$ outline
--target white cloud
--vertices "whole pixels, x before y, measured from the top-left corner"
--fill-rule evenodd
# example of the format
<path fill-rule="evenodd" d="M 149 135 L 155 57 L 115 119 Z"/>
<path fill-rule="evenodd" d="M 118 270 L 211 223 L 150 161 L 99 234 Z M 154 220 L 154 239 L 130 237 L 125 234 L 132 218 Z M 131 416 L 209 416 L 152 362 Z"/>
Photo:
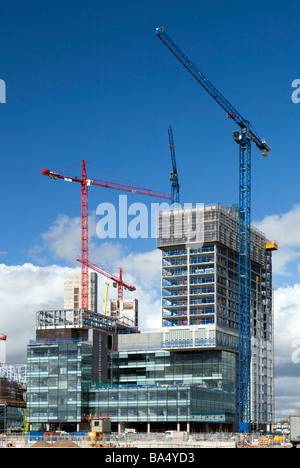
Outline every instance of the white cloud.
<path fill-rule="evenodd" d="M 49 257 L 58 261 L 63 261 L 72 266 L 77 265 L 76 259 L 81 253 L 81 221 L 80 217 L 71 218 L 63 214 L 59 214 L 56 219 L 45 232 L 41 233 L 41 241 L 33 246 L 29 251 L 29 255 L 33 262 L 40 264 L 45 264 L 49 263 Z M 96 228 L 97 220 L 94 212 L 89 217 L 89 258 L 94 263 L 100 262 L 102 264 L 114 264 L 123 254 L 121 245 L 117 242 L 113 242 L 99 240 L 96 233 Z"/>
<path fill-rule="evenodd" d="M 300 250 L 300 203 L 284 213 L 268 216 L 261 221 L 257 221 L 253 223 L 257 228 L 264 232 L 270 240 L 278 240 L 279 250 L 273 254 L 273 273 L 284 276 L 289 283 L 277 288 L 274 292 L 274 332 L 275 386 L 276 418 L 283 418 L 295 413 L 299 414 L 300 388 L 300 362 L 298 363 L 300 356 L 300 285 L 294 275 L 300 272 L 299 263 L 298 270 L 293 267 L 299 262 Z"/>
<path fill-rule="evenodd" d="M 38 310 L 46 308 L 50 309 L 62 306 L 63 294 L 63 276 L 65 272 L 71 270 L 54 265 L 46 267 L 35 266 L 29 263 L 24 265 L 12 266 L 0 265 L 0 312 L 1 332 L 6 334 L 8 337 L 6 344 L 7 348 L 7 360 L 12 363 L 24 363 L 26 360 L 26 346 L 30 339 L 35 339 L 35 314 Z"/>
<path fill-rule="evenodd" d="M 63 307 L 64 273 L 80 272 L 80 267 L 76 269 L 54 265 L 46 266 L 38 266 L 31 263 L 15 266 L 0 265 L 0 319 L 1 327 L 0 332 L 7 334 L 7 361 L 11 363 L 26 363 L 26 347 L 29 341 L 35 338 L 35 315 L 38 310 L 45 310 Z M 160 326 L 161 309 L 160 290 L 160 252 L 155 251 L 135 254 L 131 253 L 126 257 L 122 257 L 120 249 L 109 242 L 102 246 L 102 259 L 105 253 L 107 261 L 110 254 L 115 260 L 117 265 L 124 267 L 125 274 L 132 284 L 136 286 L 136 291 L 130 293 L 124 290 L 124 297 L 137 298 L 139 302 L 139 322 L 141 328 L 156 328 Z M 98 275 L 99 307 L 98 312 L 102 312 L 105 282 L 109 281 L 109 299 L 117 299 L 117 292 L 112 286 L 112 282 L 102 275 Z M 63 249 L 63 245 L 55 244 L 58 252 Z"/>
<path fill-rule="evenodd" d="M 300 415 L 300 377 L 291 377 L 285 376 L 283 377 L 276 378 L 275 396 L 275 400 L 276 420 L 284 419 L 288 419 L 290 415 Z"/>
<path fill-rule="evenodd" d="M 255 225 L 264 232 L 268 237 L 269 235 L 271 240 L 275 236 L 282 246 L 287 247 L 300 247 L 300 239 L 299 235 L 300 227 L 300 204 L 293 206 L 290 210 L 285 213 L 273 215 L 269 215 L 265 217 L 262 221 L 255 222 Z"/>
<path fill-rule="evenodd" d="M 279 249 L 273 256 L 273 273 L 287 276 L 291 275 L 288 269 L 290 262 L 300 257 L 300 238 L 299 234 L 300 230 L 300 204 L 292 207 L 290 210 L 285 213 L 267 216 L 261 221 L 254 221 L 253 224 L 266 235 L 269 239 L 278 241 Z"/>
<path fill-rule="evenodd" d="M 133 274 L 138 282 L 142 284 L 146 289 L 154 288 L 159 288 L 161 284 L 161 252 L 157 249 L 149 252 L 139 253 L 131 253 L 123 259 L 123 263 L 125 271 L 129 274 Z"/>
<path fill-rule="evenodd" d="M 300 388 L 300 348 L 300 283 L 295 285 L 278 288 L 274 293 L 274 340 L 275 378 L 275 405 L 277 418 L 286 418 L 291 414 L 299 414 Z"/>
<path fill-rule="evenodd" d="M 284 370 L 292 363 L 292 356 L 295 349 L 294 347 L 298 340 L 300 344 L 300 284 L 296 284 L 292 286 L 282 287 L 274 291 L 274 317 L 275 351 L 276 349 L 275 360 L 276 364 Z M 299 372 L 300 368 L 298 365 L 297 373 Z"/>

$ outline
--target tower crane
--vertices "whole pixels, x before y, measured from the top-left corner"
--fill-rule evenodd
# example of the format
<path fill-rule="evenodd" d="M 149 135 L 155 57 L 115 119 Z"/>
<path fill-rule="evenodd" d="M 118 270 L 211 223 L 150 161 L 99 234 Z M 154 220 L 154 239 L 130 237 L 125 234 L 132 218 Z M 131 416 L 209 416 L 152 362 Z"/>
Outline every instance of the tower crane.
<path fill-rule="evenodd" d="M 77 261 L 79 262 L 99 273 L 104 276 L 114 281 L 118 288 L 118 300 L 123 300 L 123 288 L 130 291 L 135 291 L 136 287 L 128 284 L 123 281 L 123 272 L 122 268 L 119 268 L 119 277 L 116 276 L 110 273 L 89 261 L 84 260 L 78 256 Z"/>
<path fill-rule="evenodd" d="M 6 341 L 7 339 L 7 335 L 6 335 L 2 333 L 0 333 L 0 341 Z"/>
<path fill-rule="evenodd" d="M 63 175 L 58 172 L 54 172 L 47 169 L 42 169 L 42 175 L 47 176 L 51 179 L 60 179 L 69 182 L 78 182 L 81 186 L 81 257 L 83 261 L 81 269 L 81 285 L 82 289 L 81 294 L 81 305 L 83 309 L 88 309 L 88 268 L 86 264 L 88 261 L 88 187 L 95 186 L 104 187 L 127 192 L 140 194 L 153 197 L 171 200 L 171 196 L 168 194 L 144 188 L 131 186 L 87 177 L 86 161 L 82 159 L 81 166 L 81 178 L 73 177 Z"/>
<path fill-rule="evenodd" d="M 172 206 L 175 203 L 179 203 L 179 190 L 180 186 L 178 176 L 176 163 L 175 152 L 175 148 L 173 138 L 173 132 L 171 126 L 168 130 L 169 142 L 169 147 L 171 155 L 172 167 L 173 171 L 170 173 L 171 189 L 171 202 Z"/>
<path fill-rule="evenodd" d="M 251 267 L 251 147 L 252 141 L 261 152 L 265 158 L 271 149 L 269 145 L 257 135 L 249 121 L 245 119 L 213 85 L 204 75 L 188 58 L 165 32 L 162 26 L 156 29 L 157 36 L 187 70 L 221 107 L 226 113 L 228 118 L 232 119 L 241 129 L 233 132 L 233 138 L 239 145 L 239 431 L 249 432 L 251 415 L 250 406 L 250 364 L 251 346 L 250 323 Z"/>

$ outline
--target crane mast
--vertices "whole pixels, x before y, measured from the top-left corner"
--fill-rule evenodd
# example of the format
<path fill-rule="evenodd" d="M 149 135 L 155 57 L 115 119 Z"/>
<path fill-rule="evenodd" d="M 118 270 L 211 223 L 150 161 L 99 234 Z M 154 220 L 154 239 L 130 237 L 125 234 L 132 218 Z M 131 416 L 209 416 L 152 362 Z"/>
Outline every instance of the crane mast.
<path fill-rule="evenodd" d="M 250 402 L 251 398 L 250 391 L 250 367 L 251 345 L 250 322 L 251 278 L 251 142 L 253 142 L 265 158 L 271 149 L 266 142 L 259 137 L 249 122 L 241 115 L 192 62 L 188 58 L 173 41 L 164 30 L 165 29 L 161 27 L 156 29 L 156 35 L 197 81 L 223 109 L 226 113 L 227 117 L 231 119 L 240 127 L 240 131 L 233 131 L 233 138 L 239 145 L 239 431 L 250 432 L 251 428 L 250 421 L 251 417 Z"/>
<path fill-rule="evenodd" d="M 179 189 L 180 187 L 178 177 L 176 162 L 175 153 L 175 149 L 173 137 L 173 132 L 171 126 L 168 130 L 169 142 L 169 147 L 171 155 L 172 167 L 172 172 L 170 173 L 171 187 L 171 204 L 177 203 L 178 205 L 179 201 Z"/>
<path fill-rule="evenodd" d="M 81 186 L 81 254 L 84 262 L 88 261 L 88 192 L 87 179 L 86 164 L 84 159 L 82 163 Z M 82 309 L 88 309 L 88 289 L 89 285 L 88 272 L 88 268 L 85 263 L 82 263 L 81 268 L 81 279 Z"/>

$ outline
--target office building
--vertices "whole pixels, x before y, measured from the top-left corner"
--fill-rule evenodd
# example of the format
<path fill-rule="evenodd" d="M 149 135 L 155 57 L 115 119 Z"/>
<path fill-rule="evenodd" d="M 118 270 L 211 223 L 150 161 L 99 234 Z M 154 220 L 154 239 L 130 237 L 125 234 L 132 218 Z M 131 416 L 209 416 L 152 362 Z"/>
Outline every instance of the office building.
<path fill-rule="evenodd" d="M 31 429 L 47 431 L 61 429 L 72 431 L 88 429 L 84 416 L 89 413 L 89 390 L 92 383 L 107 382 L 110 378 L 110 351 L 113 344 L 112 338 L 115 333 L 113 320 L 100 314 L 82 309 L 64 310 L 38 311 L 36 315 L 36 339 L 29 344 L 27 352 L 27 419 Z"/>

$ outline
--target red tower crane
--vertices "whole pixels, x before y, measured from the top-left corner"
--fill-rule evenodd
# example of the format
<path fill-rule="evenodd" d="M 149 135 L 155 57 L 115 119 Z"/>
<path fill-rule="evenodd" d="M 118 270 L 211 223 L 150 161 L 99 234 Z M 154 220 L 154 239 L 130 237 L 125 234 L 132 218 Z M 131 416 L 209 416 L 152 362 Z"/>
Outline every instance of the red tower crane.
<path fill-rule="evenodd" d="M 76 182 L 81 184 L 81 259 L 83 260 L 81 268 L 82 303 L 81 305 L 83 309 L 88 309 L 88 268 L 87 264 L 88 260 L 88 187 L 92 185 L 109 188 L 132 193 L 136 193 L 153 197 L 171 200 L 171 196 L 168 194 L 144 188 L 131 186 L 117 183 L 109 182 L 97 179 L 87 178 L 86 161 L 82 160 L 81 180 L 76 177 L 71 177 L 63 175 L 58 172 L 54 172 L 47 169 L 42 169 L 42 175 L 48 176 L 51 179 L 61 179 L 70 182 Z"/>
<path fill-rule="evenodd" d="M 0 333 L 0 341 L 6 341 L 7 339 L 7 335 L 6 335 L 2 333 Z"/>
<path fill-rule="evenodd" d="M 119 268 L 119 277 L 116 276 L 110 273 L 94 264 L 89 261 L 84 261 L 82 258 L 78 257 L 77 260 L 79 262 L 99 273 L 104 276 L 112 280 L 117 284 L 118 290 L 118 300 L 123 300 L 123 288 L 130 291 L 135 291 L 136 287 L 128 284 L 123 281 L 123 272 L 122 268 Z"/>

